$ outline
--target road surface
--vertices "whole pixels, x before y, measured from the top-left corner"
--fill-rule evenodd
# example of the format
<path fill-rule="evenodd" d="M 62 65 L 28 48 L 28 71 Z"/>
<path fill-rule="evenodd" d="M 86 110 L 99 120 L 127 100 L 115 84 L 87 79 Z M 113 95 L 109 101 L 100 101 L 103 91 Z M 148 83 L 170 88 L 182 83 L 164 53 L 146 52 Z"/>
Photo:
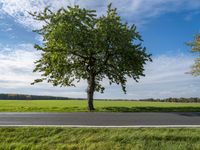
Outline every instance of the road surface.
<path fill-rule="evenodd" d="M 123 113 L 117 113 L 97 112 L 78 112 L 74 113 L 0 113 L 0 126 L 4 126 L 29 125 L 69 125 L 94 126 L 134 126 L 163 125 L 200 125 L 200 112 L 181 112 L 159 113 Z"/>

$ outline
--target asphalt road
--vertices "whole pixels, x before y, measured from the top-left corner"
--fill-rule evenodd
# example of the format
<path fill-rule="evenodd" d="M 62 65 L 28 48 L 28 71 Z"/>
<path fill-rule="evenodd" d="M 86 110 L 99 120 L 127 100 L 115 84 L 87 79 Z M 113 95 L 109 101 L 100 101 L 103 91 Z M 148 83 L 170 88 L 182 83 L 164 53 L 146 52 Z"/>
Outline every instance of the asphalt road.
<path fill-rule="evenodd" d="M 146 125 L 200 125 L 200 112 L 193 112 L 187 113 L 183 112 L 163 113 L 115 113 L 99 112 L 95 112 L 89 113 L 85 112 L 77 113 L 79 112 L 75 113 L 0 113 L 0 124 L 1 126 L 6 125 L 78 125 L 101 126 L 123 126 Z"/>

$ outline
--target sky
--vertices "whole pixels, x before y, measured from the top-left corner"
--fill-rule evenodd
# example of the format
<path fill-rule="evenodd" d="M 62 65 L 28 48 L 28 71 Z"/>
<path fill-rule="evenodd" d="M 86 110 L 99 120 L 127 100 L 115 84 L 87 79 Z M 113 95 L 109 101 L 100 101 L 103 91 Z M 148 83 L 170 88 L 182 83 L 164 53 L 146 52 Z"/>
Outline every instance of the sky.
<path fill-rule="evenodd" d="M 147 98 L 190 97 L 200 97 L 200 77 L 194 77 L 188 73 L 195 59 L 198 55 L 192 54 L 189 47 L 184 43 L 191 41 L 200 31 L 200 0 L 112 0 L 58 0 L 0 0 L 0 93 L 13 93 L 24 94 L 47 95 L 85 98 L 87 85 L 85 81 L 81 81 L 76 87 L 54 87 L 50 84 L 46 83 L 41 83 L 34 85 L 30 85 L 33 80 L 39 77 L 39 73 L 33 73 L 34 63 L 40 57 L 40 53 L 33 48 L 33 44 L 42 42 L 42 37 L 31 31 L 42 27 L 43 23 L 35 21 L 27 12 L 42 11 L 45 7 L 50 6 L 53 11 L 55 11 L 62 7 L 77 5 L 85 8 L 97 10 L 98 16 L 105 14 L 107 6 L 110 2 L 115 7 L 123 22 L 128 22 L 130 25 L 135 24 L 144 41 L 143 46 L 147 47 L 147 52 L 152 54 L 153 62 L 148 63 L 145 67 L 145 72 L 146 76 L 141 78 L 137 84 L 133 79 L 128 78 L 127 87 L 127 94 L 123 93 L 120 86 L 116 85 L 110 86 L 106 79 L 101 83 L 106 87 L 104 94 L 95 93 L 95 98 L 116 99 L 143 99 Z"/>

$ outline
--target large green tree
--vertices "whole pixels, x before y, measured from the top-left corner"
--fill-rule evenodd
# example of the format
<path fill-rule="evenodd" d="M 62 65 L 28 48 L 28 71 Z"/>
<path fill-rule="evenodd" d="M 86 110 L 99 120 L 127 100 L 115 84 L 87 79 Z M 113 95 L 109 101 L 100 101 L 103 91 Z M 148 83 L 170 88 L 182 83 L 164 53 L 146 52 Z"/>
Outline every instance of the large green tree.
<path fill-rule="evenodd" d="M 142 40 L 140 35 L 136 30 L 136 25 L 129 26 L 127 23 L 123 23 L 118 15 L 117 16 L 116 10 L 109 5 L 106 15 L 103 15 L 99 17 L 96 16 L 96 11 L 79 8 L 79 6 L 64 8 L 59 9 L 57 12 L 52 12 L 48 7 L 42 12 L 36 12 L 32 14 L 36 20 L 44 21 L 45 25 L 41 29 L 36 31 L 38 33 L 43 36 L 43 45 L 35 45 L 36 49 L 42 52 L 41 58 L 36 63 L 35 71 L 41 72 L 41 79 L 36 79 L 33 83 L 41 82 L 46 80 L 56 86 L 75 86 L 74 83 L 83 80 L 87 80 L 88 85 L 87 89 L 88 109 L 90 111 L 94 110 L 93 101 L 93 96 L 95 91 L 99 92 L 103 92 L 105 88 L 101 85 L 101 81 L 105 78 L 109 79 L 110 84 L 115 83 L 121 85 L 123 91 L 126 92 L 126 87 L 127 77 L 133 78 L 137 82 L 141 75 L 143 77 L 144 65 L 146 62 L 151 60 L 150 55 L 146 53 L 145 49 L 141 44 Z"/>
<path fill-rule="evenodd" d="M 198 57 L 196 58 L 195 62 L 192 67 L 191 74 L 195 76 L 199 76 L 200 74 L 200 54 L 199 56 L 200 52 L 200 35 L 196 35 L 193 41 L 187 44 L 192 47 L 192 52 L 198 53 Z"/>

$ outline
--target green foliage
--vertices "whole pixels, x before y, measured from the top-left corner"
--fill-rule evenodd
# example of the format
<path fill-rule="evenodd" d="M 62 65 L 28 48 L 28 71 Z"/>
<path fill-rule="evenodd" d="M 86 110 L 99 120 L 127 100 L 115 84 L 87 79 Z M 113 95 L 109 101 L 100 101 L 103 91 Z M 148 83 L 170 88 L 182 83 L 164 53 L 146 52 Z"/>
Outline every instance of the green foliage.
<path fill-rule="evenodd" d="M 111 129 L 103 128 L 43 128 L 9 128 L 0 128 L 0 149 L 3 150 L 19 149 L 20 150 L 24 149 L 29 150 L 29 149 L 34 150 L 81 150 L 85 149 L 90 150 L 111 150 L 127 150 L 131 149 L 138 150 L 187 150 L 200 150 L 200 128 L 115 128 Z"/>
<path fill-rule="evenodd" d="M 193 41 L 193 42 L 188 43 L 188 45 L 192 47 L 192 52 L 198 53 L 198 58 L 196 58 L 194 65 L 193 64 L 191 74 L 195 76 L 199 76 L 200 74 L 200 54 L 199 56 L 200 52 L 200 35 L 196 35 Z"/>
<path fill-rule="evenodd" d="M 141 37 L 137 31 L 135 25 L 130 26 L 126 23 L 122 23 L 121 18 L 117 15 L 116 10 L 109 5 L 108 7 L 107 14 L 100 17 L 96 17 L 96 11 L 79 8 L 79 6 L 64 8 L 59 9 L 57 12 L 52 12 L 48 7 L 41 13 L 36 12 L 32 14 L 35 19 L 40 21 L 44 21 L 45 25 L 40 30 L 36 30 L 36 32 L 43 36 L 43 45 L 35 45 L 35 49 L 42 51 L 42 57 L 36 62 L 36 66 L 34 70 L 42 73 L 42 79 L 36 79 L 34 83 L 41 82 L 45 80 L 55 86 L 74 86 L 75 81 L 79 82 L 81 79 L 88 80 L 92 75 L 95 80 L 95 91 L 103 92 L 104 88 L 101 84 L 101 81 L 105 78 L 109 79 L 110 84 L 115 83 L 120 84 L 125 93 L 126 81 L 127 83 L 126 77 L 130 77 L 137 81 L 143 75 L 144 65 L 146 62 L 151 60 L 149 55 L 146 53 L 145 49 L 141 44 Z"/>

